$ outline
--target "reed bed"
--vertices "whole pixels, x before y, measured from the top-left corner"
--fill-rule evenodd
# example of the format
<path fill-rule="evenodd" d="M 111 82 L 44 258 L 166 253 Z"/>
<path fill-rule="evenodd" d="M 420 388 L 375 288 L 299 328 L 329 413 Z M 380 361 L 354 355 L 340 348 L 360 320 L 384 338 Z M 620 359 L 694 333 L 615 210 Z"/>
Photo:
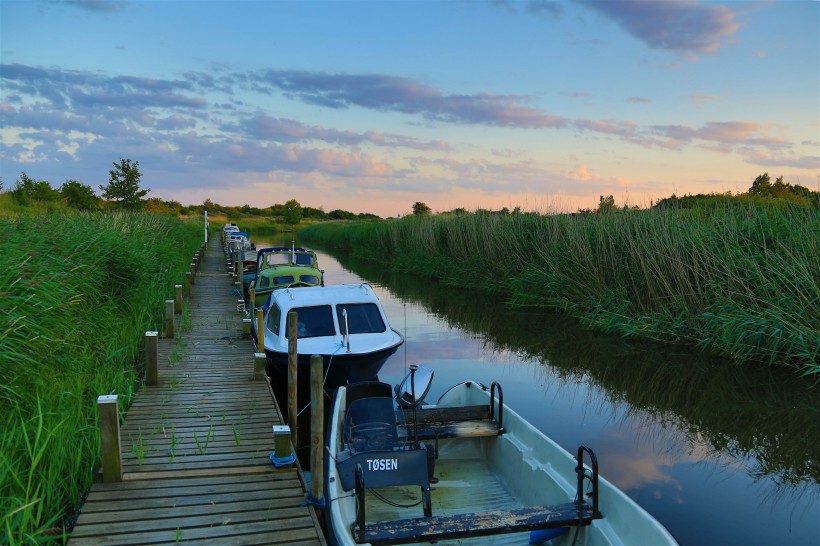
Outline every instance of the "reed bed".
<path fill-rule="evenodd" d="M 670 343 L 696 345 L 710 353 L 729 357 L 738 362 L 759 362 L 790 367 L 816 381 L 820 376 L 820 272 L 820 208 L 735 201 L 713 209 L 621 211 L 607 214 L 558 215 L 478 213 L 405 217 L 400 220 L 374 223 L 354 222 L 315 225 L 300 232 L 301 237 L 349 249 L 359 256 L 386 264 L 392 269 L 436 279 L 448 285 L 472 288 L 503 296 L 510 306 L 560 309 L 580 319 L 587 328 Z"/>
<path fill-rule="evenodd" d="M 120 396 L 121 409 L 126 409 L 140 385 L 142 344 L 146 330 L 152 330 L 162 323 L 163 301 L 173 297 L 174 284 L 180 283 L 202 238 L 199 222 L 184 222 L 167 216 L 123 214 L 60 214 L 0 218 L 0 363 L 0 414 L 5 422 L 0 440 L 0 514 L 3 518 L 0 544 L 21 544 L 64 540 L 79 498 L 90 486 L 100 458 L 96 405 L 97 395 L 116 393 Z"/>

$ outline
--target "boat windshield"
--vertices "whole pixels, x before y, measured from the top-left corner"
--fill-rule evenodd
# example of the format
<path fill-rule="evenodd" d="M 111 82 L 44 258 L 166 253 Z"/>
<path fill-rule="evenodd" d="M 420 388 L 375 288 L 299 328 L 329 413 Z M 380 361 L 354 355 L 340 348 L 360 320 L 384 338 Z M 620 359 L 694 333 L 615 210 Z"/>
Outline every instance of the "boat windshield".
<path fill-rule="evenodd" d="M 332 313 L 332 309 L 330 305 L 321 305 L 317 306 L 299 307 L 291 310 L 297 312 L 297 321 L 298 327 L 297 338 L 304 338 L 328 336 L 332 336 L 336 335 Z"/>
<path fill-rule="evenodd" d="M 295 253 L 295 264 L 300 265 L 313 266 L 314 264 L 313 256 L 311 254 L 303 253 Z"/>
<path fill-rule="evenodd" d="M 267 265 L 273 266 L 278 265 L 286 265 L 290 263 L 290 252 L 273 252 L 265 255 L 265 260 Z"/>
<path fill-rule="evenodd" d="M 383 397 L 369 397 L 356 400 L 352 402 L 346 412 L 343 433 L 343 441 L 352 452 L 358 452 L 390 449 L 403 446 L 407 440 L 407 432 L 403 417 L 403 412 L 395 402 L 393 398 Z"/>
<path fill-rule="evenodd" d="M 340 304 L 336 306 L 337 315 L 339 322 L 339 328 L 340 332 L 345 332 L 344 312 L 347 311 L 347 322 L 350 334 L 369 333 L 378 333 L 386 331 L 386 327 L 378 308 L 376 304 L 372 303 L 365 303 L 363 304 Z"/>

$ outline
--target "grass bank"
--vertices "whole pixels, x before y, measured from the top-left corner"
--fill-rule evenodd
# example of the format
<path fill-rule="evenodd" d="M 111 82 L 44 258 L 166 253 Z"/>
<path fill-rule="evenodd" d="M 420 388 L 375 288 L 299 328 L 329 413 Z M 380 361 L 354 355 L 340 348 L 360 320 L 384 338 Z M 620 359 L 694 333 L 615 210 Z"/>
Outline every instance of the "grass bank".
<path fill-rule="evenodd" d="M 300 238 L 351 250 L 355 255 L 382 263 L 397 272 L 404 272 L 436 279 L 448 285 L 475 289 L 503 296 L 509 305 L 560 309 L 579 319 L 589 328 L 670 343 L 696 345 L 709 352 L 743 362 L 759 362 L 790 367 L 815 380 L 820 377 L 820 251 L 820 211 L 817 207 L 777 206 L 737 200 L 713 209 L 621 211 L 605 214 L 558 215 L 478 213 L 454 215 L 409 216 L 399 220 L 372 223 L 348 222 L 318 224 L 300 231 Z"/>
<path fill-rule="evenodd" d="M 100 459 L 96 406 L 97 395 L 118 393 L 122 408 L 127 407 L 139 386 L 143 359 L 139 357 L 145 332 L 162 324 L 163 300 L 173 298 L 173 286 L 180 283 L 202 238 L 200 222 L 185 222 L 166 216 L 139 214 L 60 214 L 0 218 L 0 347 L 0 415 L 4 419 L 0 450 L 0 544 L 35 543 L 64 538 L 63 524 L 92 480 Z"/>

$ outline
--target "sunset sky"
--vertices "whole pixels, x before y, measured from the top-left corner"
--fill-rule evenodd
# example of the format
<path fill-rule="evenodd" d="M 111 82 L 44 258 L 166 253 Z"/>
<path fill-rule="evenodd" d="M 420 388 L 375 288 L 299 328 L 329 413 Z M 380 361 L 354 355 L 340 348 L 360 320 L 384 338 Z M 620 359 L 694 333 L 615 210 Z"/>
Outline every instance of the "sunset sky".
<path fill-rule="evenodd" d="M 745 191 L 761 172 L 817 190 L 820 183 L 820 3 L 811 0 L 705 2 L 684 0 L 468 1 L 229 1 L 0 0 L 0 176 L 7 191 L 23 173 L 57 187 L 71 179 L 96 188 L 108 182 L 108 171 L 121 157 L 138 161 L 149 196 L 196 205 L 208 198 L 220 204 L 265 207 L 295 198 L 304 206 L 392 216 L 409 213 L 414 202 L 423 201 L 436 211 L 464 208 L 563 210 L 597 207 L 600 195 L 614 195 L 617 204 L 648 206 L 652 200 L 675 194 Z"/>

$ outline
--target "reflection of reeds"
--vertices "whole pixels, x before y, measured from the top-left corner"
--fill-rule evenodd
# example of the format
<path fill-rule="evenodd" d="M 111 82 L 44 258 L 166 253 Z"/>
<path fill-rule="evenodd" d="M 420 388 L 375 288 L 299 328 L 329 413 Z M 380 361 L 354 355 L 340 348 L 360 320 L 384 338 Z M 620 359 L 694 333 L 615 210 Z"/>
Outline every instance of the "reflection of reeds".
<path fill-rule="evenodd" d="M 41 540 L 46 529 L 60 522 L 90 485 L 99 456 L 99 439 L 95 425 L 97 395 L 117 392 L 124 408 L 128 406 L 138 381 L 138 358 L 145 332 L 161 324 L 164 300 L 173 297 L 174 284 L 181 280 L 201 239 L 200 222 L 183 223 L 175 218 L 150 215 L 110 214 L 0 217 L 0 361 L 0 413 L 7 421 L 0 438 L 0 476 L 25 477 L 25 479 L 0 479 L 0 512 L 3 516 L 3 532 L 11 543 Z M 48 439 L 48 449 L 43 441 L 31 443 L 30 438 Z"/>
<path fill-rule="evenodd" d="M 693 345 L 740 362 L 755 361 L 788 366 L 815 377 L 820 373 L 820 253 L 817 246 L 820 209 L 794 206 L 776 207 L 737 201 L 722 209 L 625 211 L 615 214 L 559 215 L 477 213 L 412 217 L 381 223 L 316 224 L 299 235 L 352 249 L 360 255 L 389 264 L 393 270 L 438 279 L 446 285 L 475 288 L 506 297 L 510 304 L 521 307 L 542 307 L 567 311 L 591 328 L 645 339 Z"/>
<path fill-rule="evenodd" d="M 536 310 L 504 308 L 503 299 L 490 296 L 479 298 L 467 291 L 444 287 L 415 276 L 391 274 L 372 262 L 336 255 L 344 266 L 386 287 L 402 300 L 419 302 L 432 313 L 452 327 L 480 334 L 490 350 L 511 352 L 523 358 L 547 363 L 543 371 L 563 381 L 581 379 L 601 388 L 612 405 L 627 403 L 633 410 L 661 422 L 673 420 L 692 445 L 708 444 L 714 454 L 725 453 L 744 461 L 754 459 L 747 472 L 754 478 L 770 477 L 785 489 L 800 490 L 820 479 L 820 422 L 816 388 L 786 370 L 737 365 L 683 348 L 671 351 L 667 345 L 625 339 L 587 331 L 561 314 Z"/>

